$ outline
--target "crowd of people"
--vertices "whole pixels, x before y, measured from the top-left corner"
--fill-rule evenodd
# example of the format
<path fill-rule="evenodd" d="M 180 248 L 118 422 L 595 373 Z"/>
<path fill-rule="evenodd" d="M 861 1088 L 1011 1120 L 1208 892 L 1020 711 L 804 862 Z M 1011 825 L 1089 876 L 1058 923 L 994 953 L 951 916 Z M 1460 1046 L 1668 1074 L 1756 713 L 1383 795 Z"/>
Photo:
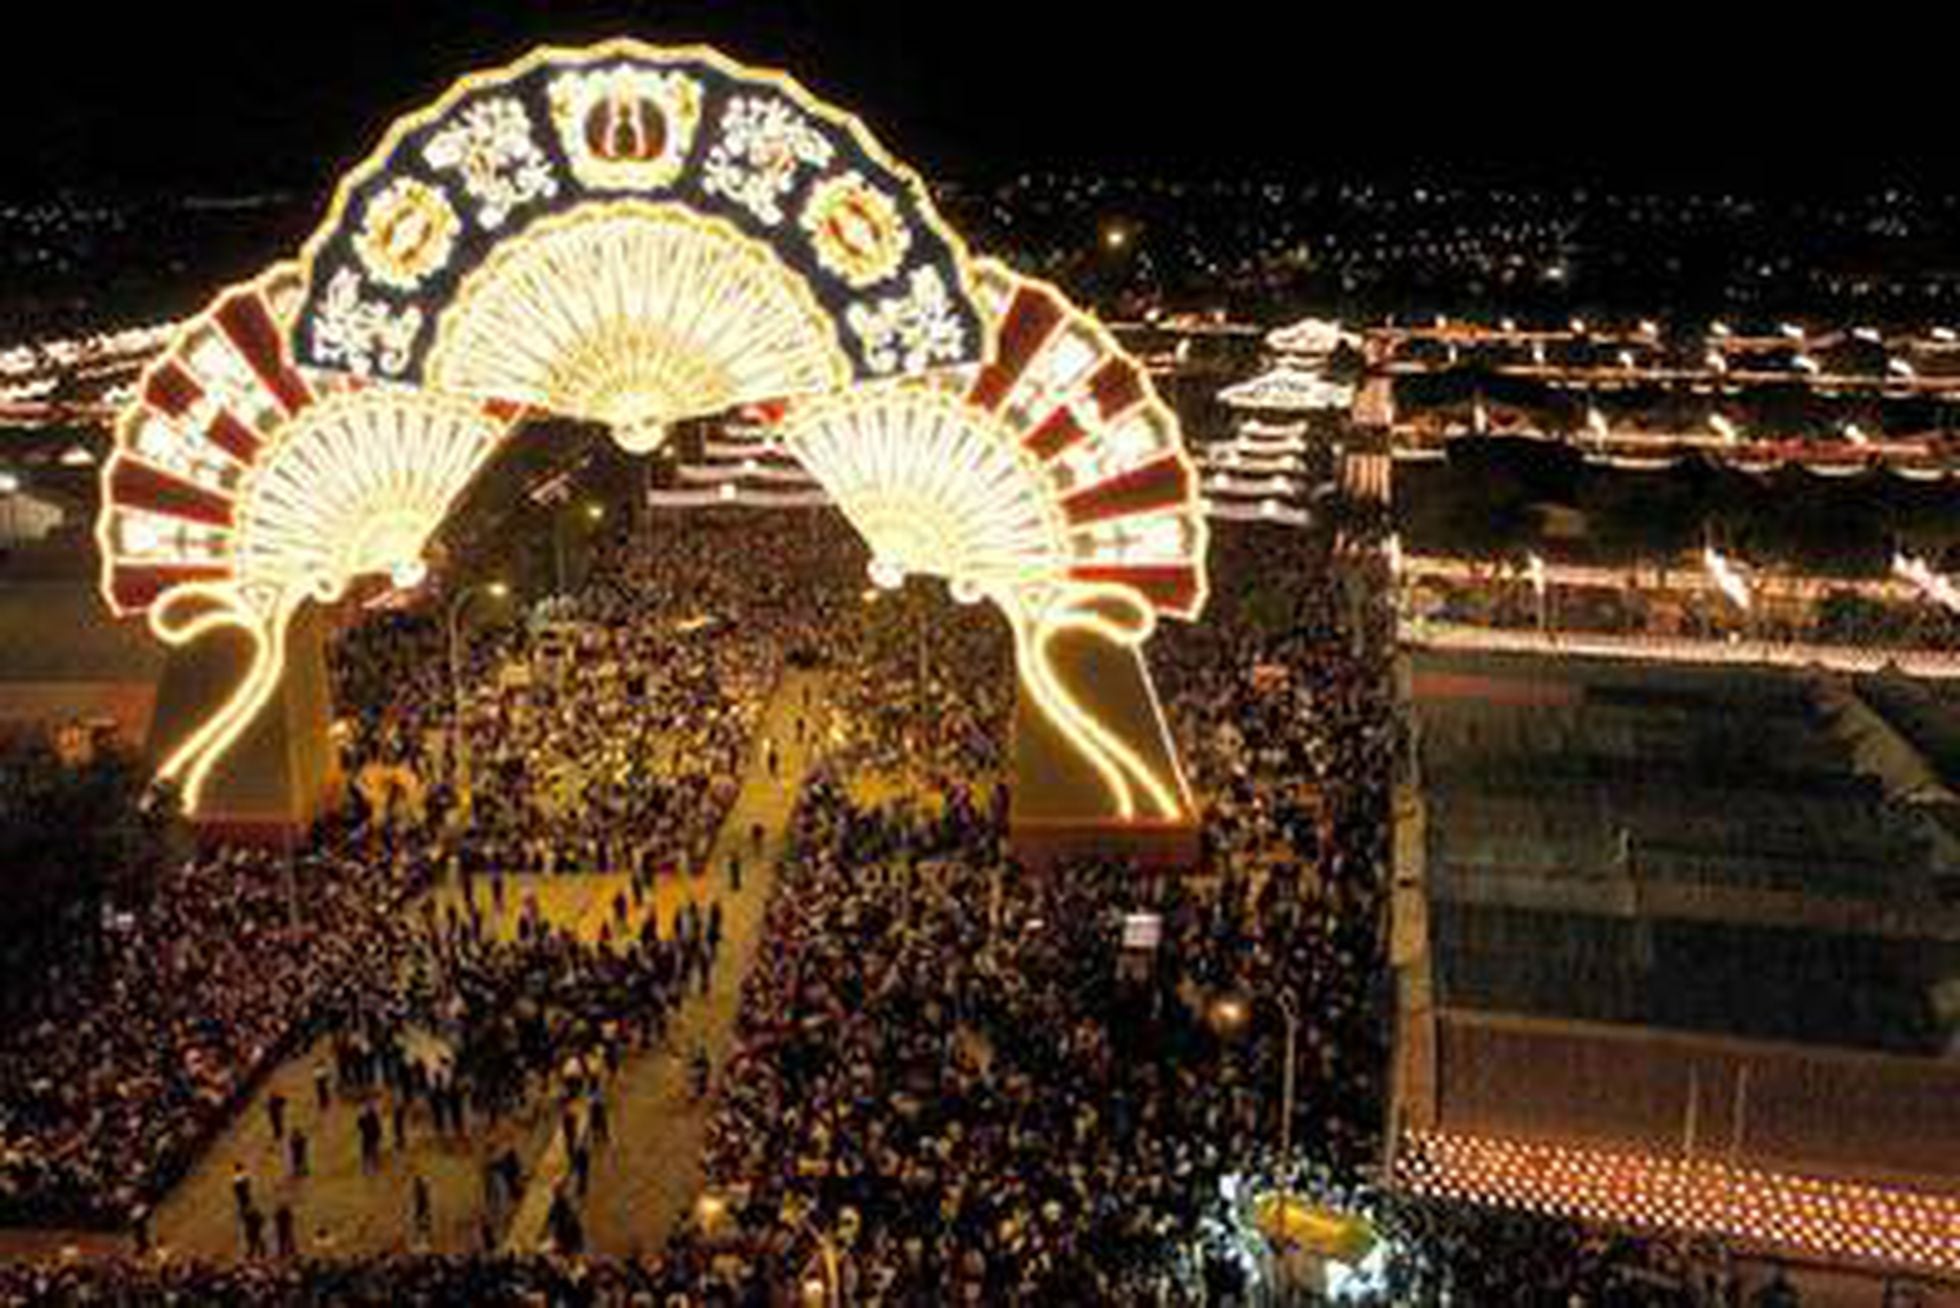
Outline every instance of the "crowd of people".
<path fill-rule="evenodd" d="M 1256 625 L 1229 602 L 1204 628 L 1164 637 L 1152 660 L 1217 835 L 1204 877 L 1155 879 L 1114 861 L 1031 875 L 1000 855 L 994 822 L 968 802 L 929 813 L 864 802 L 847 768 L 832 766 L 805 787 L 794 853 L 783 870 L 743 1009 L 743 1043 L 726 1076 L 708 1168 L 747 1239 L 814 1259 L 833 1246 L 849 1298 L 907 1302 L 934 1291 L 968 1302 L 1109 1302 L 1191 1292 L 1224 1252 L 1204 1250 L 1230 1175 L 1277 1167 L 1282 994 L 1308 997 L 1295 1139 L 1328 1183 L 1358 1184 L 1379 1139 L 1380 1014 L 1376 1007 L 1389 733 L 1379 631 L 1351 641 L 1343 608 L 1305 601 Z M 1298 575 L 1300 542 L 1267 532 L 1226 543 L 1235 574 Z M 1122 946 L 1125 917 L 1156 914 L 1160 943 L 1139 955 Z M 977 703 L 1012 692 L 1005 668 L 963 682 Z"/>
<path fill-rule="evenodd" d="M 294 853 L 231 844 L 200 852 L 169 868 L 147 902 L 109 915 L 103 942 L 90 941 L 58 986 L 22 981 L 25 999 L 0 1035 L 0 1222 L 120 1227 L 133 1211 L 154 1204 L 233 1115 L 260 1074 L 360 1009 L 349 997 L 395 986 L 418 942 L 407 906 L 451 872 L 631 870 L 642 885 L 662 869 L 697 868 L 728 804 L 762 699 L 788 652 L 823 632 L 831 591 L 803 584 L 789 568 L 754 575 L 726 566 L 732 544 L 781 556 L 847 545 L 842 531 L 816 536 L 784 525 L 724 523 L 667 537 L 656 560 L 624 533 L 556 621 L 461 626 L 468 778 L 458 768 L 448 626 L 439 612 L 386 615 L 344 634 L 331 647 L 347 731 L 344 764 L 354 782 L 350 810 Z M 407 788 L 371 790 L 360 783 L 372 770 L 411 779 Z"/>
<path fill-rule="evenodd" d="M 36 988 L 24 1013 L 0 1037 L 0 1220 L 30 1224 L 117 1225 L 170 1187 L 229 1116 L 259 1073 L 318 1029 L 339 979 L 367 963 L 373 945 L 397 929 L 402 901 L 419 883 L 407 861 L 365 859 L 326 845 L 288 860 L 270 851 L 231 846 L 171 869 L 143 911 L 119 914 L 103 927 L 107 940 L 93 971 L 61 987 Z"/>
<path fill-rule="evenodd" d="M 1367 1217 L 1394 1255 L 1364 1302 L 1692 1303 L 1665 1275 L 1626 1276 L 1657 1263 L 1653 1247 L 1396 1197 L 1379 1174 L 1384 1107 L 1389 778 L 1398 742 L 1385 663 L 1391 644 L 1380 553 L 1339 554 L 1326 533 L 1259 527 L 1218 534 L 1213 573 L 1268 582 L 1219 590 L 1202 625 L 1167 625 L 1148 657 L 1207 823 L 1195 875 L 1156 876 L 1116 858 L 1030 872 L 1006 853 L 998 806 L 1015 685 L 997 616 L 865 589 L 862 551 L 839 525 L 733 515 L 664 530 L 656 553 L 622 532 L 578 594 L 541 618 L 466 629 L 459 759 L 446 623 L 436 616 L 385 618 L 342 636 L 336 653 L 352 766 L 414 779 L 398 791 L 379 785 L 293 862 L 233 849 L 192 859 L 120 933 L 103 969 L 0 1038 L 0 1179 L 13 1221 L 117 1220 L 161 1194 L 272 1061 L 327 1036 L 339 1083 L 376 1086 L 434 1120 L 507 1113 L 583 1079 L 649 1047 L 714 956 L 716 918 L 662 922 L 642 902 L 659 877 L 700 872 L 758 734 L 765 695 L 791 661 L 830 666 L 830 710 L 809 720 L 818 760 L 800 795 L 741 995 L 734 1051 L 713 1078 L 702 1203 L 655 1255 L 587 1258 L 572 1205 L 553 1202 L 552 1254 L 406 1252 L 332 1260 L 313 1250 L 234 1263 L 86 1259 L 0 1268 L 0 1301 L 771 1303 L 789 1286 L 830 1302 L 1246 1302 L 1261 1270 L 1241 1241 L 1243 1195 L 1282 1187 Z M 579 940 L 504 897 L 515 872 L 630 872 L 600 939 Z M 423 892 L 443 880 L 466 890 L 441 910 Z"/>
<path fill-rule="evenodd" d="M 868 802 L 933 804 L 955 795 L 976 803 L 988 804 L 1005 778 L 1006 743 L 1014 693 L 1011 640 L 1004 620 L 992 606 L 952 604 L 938 582 L 916 577 L 895 593 L 868 586 L 862 593 L 860 606 L 841 634 L 851 650 L 851 674 L 834 680 L 831 694 L 839 709 L 834 725 L 838 737 L 826 743 L 835 770 Z"/>

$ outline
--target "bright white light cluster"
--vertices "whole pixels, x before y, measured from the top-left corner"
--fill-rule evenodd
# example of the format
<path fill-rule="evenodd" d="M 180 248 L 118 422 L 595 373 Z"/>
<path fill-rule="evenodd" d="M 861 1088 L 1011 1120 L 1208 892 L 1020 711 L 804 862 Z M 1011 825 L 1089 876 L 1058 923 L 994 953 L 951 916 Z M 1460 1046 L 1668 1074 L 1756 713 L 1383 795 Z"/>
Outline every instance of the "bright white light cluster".
<path fill-rule="evenodd" d="M 468 401 L 391 388 L 358 386 L 294 369 L 284 341 L 299 288 L 296 269 L 284 264 L 257 280 L 222 293 L 206 312 L 191 320 L 149 370 L 117 425 L 115 452 L 102 471 L 103 501 L 97 525 L 104 596 L 117 613 L 146 612 L 153 634 L 174 647 L 224 627 L 245 633 L 254 650 L 247 674 L 232 696 L 163 761 L 161 777 L 183 782 L 187 806 L 195 813 L 211 770 L 270 698 L 283 670 L 286 626 L 305 599 L 332 601 L 361 575 L 420 576 L 423 550 L 455 500 L 503 437 L 506 422 Z"/>
<path fill-rule="evenodd" d="M 1938 574 L 1920 557 L 1894 554 L 1892 567 L 1894 574 L 1911 583 L 1930 599 L 1952 612 L 1960 612 L 1960 587 L 1956 587 L 1950 578 Z"/>
<path fill-rule="evenodd" d="M 1746 611 L 1752 607 L 1751 594 L 1747 582 L 1728 558 L 1710 546 L 1703 550 L 1704 565 L 1719 590 L 1740 608 Z"/>

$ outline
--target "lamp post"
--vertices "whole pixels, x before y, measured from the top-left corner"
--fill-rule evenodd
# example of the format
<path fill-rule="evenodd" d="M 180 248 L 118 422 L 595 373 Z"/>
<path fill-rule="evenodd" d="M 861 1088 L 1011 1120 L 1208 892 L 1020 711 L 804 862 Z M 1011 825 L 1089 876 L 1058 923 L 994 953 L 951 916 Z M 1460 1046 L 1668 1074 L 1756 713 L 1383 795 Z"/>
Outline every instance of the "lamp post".
<path fill-rule="evenodd" d="M 502 600 L 509 595 L 509 587 L 502 580 L 467 586 L 458 592 L 448 611 L 447 628 L 453 704 L 452 739 L 457 788 L 465 811 L 469 807 L 471 796 L 470 765 L 468 740 L 463 721 L 463 688 L 461 634 L 461 620 L 471 599 L 481 592 L 494 600 Z"/>
<path fill-rule="evenodd" d="M 554 573 L 554 595 L 561 595 L 566 592 L 568 543 L 566 539 L 568 524 L 582 521 L 589 527 L 596 527 L 605 518 L 605 506 L 597 502 L 588 502 L 581 506 L 576 516 L 569 513 L 570 505 L 563 505 L 553 514 L 552 531 Z"/>
<path fill-rule="evenodd" d="M 1279 992 L 1277 999 L 1285 1024 L 1281 1090 L 1280 1153 L 1282 1168 L 1290 1156 L 1294 1110 L 1299 1016 L 1297 999 L 1291 987 Z M 1246 1000 L 1236 995 L 1228 995 L 1212 1002 L 1209 1014 L 1211 1025 L 1223 1037 L 1235 1039 L 1245 1030 L 1253 1015 L 1251 1007 Z"/>
<path fill-rule="evenodd" d="M 1295 1075 L 1298 1017 L 1297 1003 L 1293 992 L 1290 988 L 1279 993 L 1279 1002 L 1285 1022 L 1285 1046 L 1283 1067 L 1280 1136 L 1280 1160 L 1282 1168 L 1286 1167 L 1291 1153 L 1291 1139 L 1295 1090 Z"/>

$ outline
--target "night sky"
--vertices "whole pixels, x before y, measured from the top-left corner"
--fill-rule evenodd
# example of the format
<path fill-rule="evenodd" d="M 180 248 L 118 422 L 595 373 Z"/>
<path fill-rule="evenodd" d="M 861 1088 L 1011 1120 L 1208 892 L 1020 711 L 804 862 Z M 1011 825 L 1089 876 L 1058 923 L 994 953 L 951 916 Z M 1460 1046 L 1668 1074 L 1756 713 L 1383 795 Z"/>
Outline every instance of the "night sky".
<path fill-rule="evenodd" d="M 1901 181 L 1952 184 L 1943 42 L 1878 20 L 1743 16 L 1727 6 L 1461 4 L 1438 17 L 1432 5 L 1132 3 L 886 3 L 543 3 L 262 3 L 255 23 L 234 3 L 102 7 L 70 0 L 37 0 L 36 44 L 12 40 L 0 91 L 5 195 L 30 196 L 61 188 L 241 193 L 270 187 L 322 193 L 376 141 L 389 118 L 434 98 L 458 73 L 507 61 L 545 39 L 571 45 L 619 32 L 657 41 L 707 40 L 743 61 L 786 67 L 818 93 L 865 116 L 888 145 L 930 176 L 986 176 L 1044 164 L 1112 171 L 1391 177 L 1440 166 L 1461 175 L 1840 191 Z"/>

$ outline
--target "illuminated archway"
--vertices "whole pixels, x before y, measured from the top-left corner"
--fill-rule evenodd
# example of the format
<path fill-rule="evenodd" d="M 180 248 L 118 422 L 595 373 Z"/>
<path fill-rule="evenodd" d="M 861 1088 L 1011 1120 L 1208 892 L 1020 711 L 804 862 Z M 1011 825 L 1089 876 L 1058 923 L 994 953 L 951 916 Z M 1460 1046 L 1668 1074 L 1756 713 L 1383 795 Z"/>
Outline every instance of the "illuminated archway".
<path fill-rule="evenodd" d="M 816 101 L 786 76 L 743 68 L 708 50 L 615 41 L 583 50 L 543 49 L 506 68 L 466 77 L 430 107 L 396 122 L 377 151 L 349 174 L 298 260 L 228 292 L 182 328 L 120 417 L 98 525 L 105 597 L 117 614 L 145 613 L 157 638 L 177 647 L 223 627 L 246 633 L 253 653 L 241 686 L 163 760 L 196 813 L 210 773 L 278 686 L 289 622 L 307 598 L 332 601 L 365 572 L 414 584 L 428 540 L 524 409 L 608 422 L 622 447 L 650 451 L 673 422 L 754 402 L 784 415 L 782 436 L 873 548 L 875 577 L 893 584 L 910 571 L 946 577 L 961 600 L 992 599 L 1009 617 L 1025 697 L 1095 777 L 1116 820 L 1190 824 L 1191 803 L 1139 653 L 1161 614 L 1193 619 L 1205 603 L 1205 526 L 1196 470 L 1142 366 L 1054 288 L 967 256 L 911 173 L 885 155 L 857 121 Z M 1084 667 L 1113 668 L 1140 707 L 1123 721 L 1092 706 Z M 1121 665 L 1079 649 L 1119 650 Z"/>

